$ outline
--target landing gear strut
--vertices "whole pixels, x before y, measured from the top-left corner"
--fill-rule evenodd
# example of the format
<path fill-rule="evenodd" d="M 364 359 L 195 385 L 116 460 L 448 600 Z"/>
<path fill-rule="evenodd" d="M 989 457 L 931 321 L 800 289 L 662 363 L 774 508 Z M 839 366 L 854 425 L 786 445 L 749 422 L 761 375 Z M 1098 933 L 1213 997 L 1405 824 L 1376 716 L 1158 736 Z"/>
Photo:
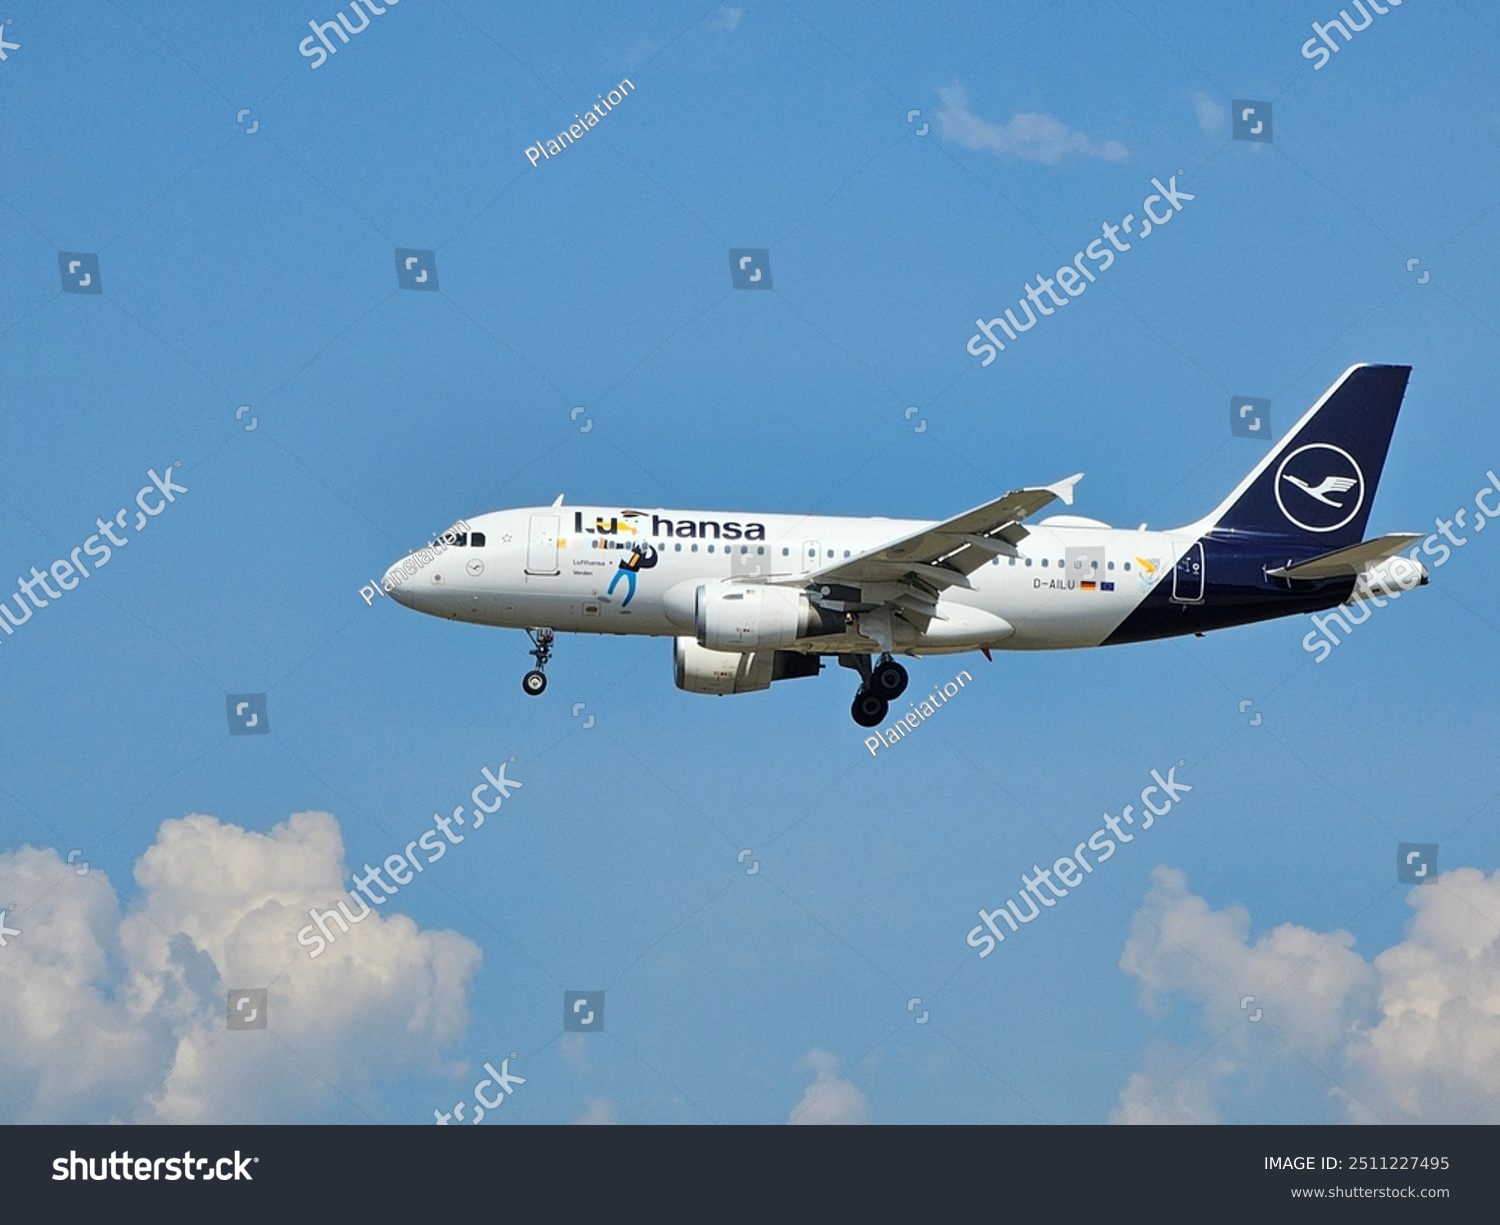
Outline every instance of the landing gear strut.
<path fill-rule="evenodd" d="M 839 655 L 839 664 L 858 671 L 862 682 L 854 698 L 850 714 L 861 727 L 874 728 L 885 720 L 888 710 L 888 699 L 880 681 L 883 669 L 895 669 L 897 685 L 895 693 L 899 694 L 905 688 L 906 674 L 902 667 L 883 655 L 880 669 L 873 669 L 868 655 Z"/>
<path fill-rule="evenodd" d="M 544 671 L 551 657 L 554 639 L 554 631 L 550 628 L 543 627 L 535 630 L 527 629 L 527 633 L 534 645 L 530 652 L 536 663 L 536 668 L 526 673 L 523 678 L 522 684 L 524 692 L 531 696 L 538 696 L 546 689 L 547 681 Z"/>

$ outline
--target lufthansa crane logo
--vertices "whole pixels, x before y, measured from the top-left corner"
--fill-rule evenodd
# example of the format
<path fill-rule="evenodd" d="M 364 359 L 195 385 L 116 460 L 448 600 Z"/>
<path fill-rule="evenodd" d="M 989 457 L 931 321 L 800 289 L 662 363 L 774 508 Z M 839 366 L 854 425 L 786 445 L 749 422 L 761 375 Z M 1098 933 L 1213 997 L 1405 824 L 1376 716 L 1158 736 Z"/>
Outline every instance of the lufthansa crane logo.
<path fill-rule="evenodd" d="M 1361 509 L 1365 491 L 1364 476 L 1358 464 L 1346 450 L 1329 443 L 1311 443 L 1293 450 L 1278 467 L 1275 482 L 1275 496 L 1281 511 L 1292 524 L 1309 532 L 1320 533 L 1333 531 L 1348 524 Z"/>

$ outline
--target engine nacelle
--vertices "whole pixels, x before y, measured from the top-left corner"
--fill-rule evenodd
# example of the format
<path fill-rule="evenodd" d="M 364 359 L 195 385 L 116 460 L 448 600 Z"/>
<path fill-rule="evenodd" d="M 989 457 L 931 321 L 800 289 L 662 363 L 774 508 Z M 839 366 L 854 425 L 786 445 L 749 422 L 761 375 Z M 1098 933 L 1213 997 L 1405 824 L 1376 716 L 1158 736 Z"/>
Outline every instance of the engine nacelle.
<path fill-rule="evenodd" d="M 683 691 L 721 696 L 767 689 L 773 681 L 816 675 L 821 666 L 819 656 L 774 650 L 762 650 L 747 652 L 728 652 L 705 648 L 691 637 L 677 637 L 674 641 L 674 669 L 676 686 Z"/>
<path fill-rule="evenodd" d="M 790 646 L 799 639 L 845 632 L 847 622 L 844 614 L 817 607 L 802 590 L 751 583 L 700 586 L 696 592 L 694 630 L 698 644 L 715 650 L 740 652 Z"/>
<path fill-rule="evenodd" d="M 1346 603 L 1354 603 L 1376 598 L 1395 598 L 1406 592 L 1428 584 L 1430 577 L 1424 566 L 1412 558 L 1398 555 L 1383 560 L 1361 571 L 1356 580 L 1354 588 Z"/>

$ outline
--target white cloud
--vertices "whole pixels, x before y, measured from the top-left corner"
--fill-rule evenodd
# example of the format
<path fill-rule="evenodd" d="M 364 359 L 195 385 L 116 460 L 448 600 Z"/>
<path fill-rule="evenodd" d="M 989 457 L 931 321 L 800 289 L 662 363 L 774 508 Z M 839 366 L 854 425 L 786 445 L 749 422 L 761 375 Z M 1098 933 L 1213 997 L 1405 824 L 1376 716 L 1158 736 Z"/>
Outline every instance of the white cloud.
<path fill-rule="evenodd" d="M 5 1123 L 78 1121 L 84 1118 L 112 1121 L 131 1108 L 148 1084 L 160 1081 L 171 1061 L 162 1041 L 166 1023 L 130 1002 L 123 991 L 118 1005 L 100 986 L 118 975 L 118 922 L 113 891 L 102 872 L 79 877 L 54 852 L 25 847 L 0 857 L 0 897 L 8 907 L 6 925 L 20 929 L 0 952 L 0 1114 Z"/>
<path fill-rule="evenodd" d="M 573 1122 L 579 1125 L 615 1125 L 619 1122 L 617 1109 L 613 1102 L 602 1098 L 591 1098 L 586 1101 L 584 1112 Z"/>
<path fill-rule="evenodd" d="M 296 1120 L 342 1113 L 357 1119 L 377 1080 L 440 1068 L 439 1053 L 466 1029 L 469 986 L 481 958 L 477 945 L 453 932 L 422 932 L 407 916 L 374 914 L 312 961 L 294 939 L 311 905 L 326 910 L 347 887 L 340 828 L 329 814 L 304 811 L 262 835 L 200 814 L 165 822 L 134 870 L 141 894 L 123 917 L 109 877 L 97 870 L 81 878 L 52 851 L 26 847 L 0 856 L 0 897 L 16 901 L 22 934 L 0 952 L 0 1117 L 9 1122 L 107 1121 L 200 1122 Z M 267 1030 L 227 1031 L 226 991 L 250 987 L 269 987 Z"/>
<path fill-rule="evenodd" d="M 731 32 L 737 29 L 743 15 L 743 8 L 725 6 L 720 8 L 710 23 L 709 28 Z"/>
<path fill-rule="evenodd" d="M 1052 165 L 1072 156 L 1118 161 L 1128 157 L 1128 150 L 1123 143 L 1113 140 L 1097 141 L 1083 133 L 1072 129 L 1054 115 L 1034 112 L 1016 112 L 1006 122 L 998 123 L 978 117 L 970 108 L 966 90 L 960 83 L 937 88 L 941 105 L 936 113 L 939 134 L 944 140 L 972 150 L 988 150 L 997 154 Z"/>
<path fill-rule="evenodd" d="M 1348 1062 L 1355 1073 L 1355 1099 L 1346 1103 L 1351 1121 L 1364 1121 L 1371 1106 L 1382 1117 L 1413 1121 L 1468 1120 L 1500 1092 L 1500 869 L 1487 877 L 1477 869 L 1465 868 L 1440 875 L 1434 883 L 1410 889 L 1409 903 L 1416 910 L 1405 941 L 1378 955 L 1373 964 L 1380 978 L 1379 1021 L 1351 1045 Z"/>
<path fill-rule="evenodd" d="M 1214 1085 L 1237 1069 L 1234 1062 L 1211 1050 L 1199 1060 L 1204 1066 L 1195 1067 L 1195 1052 L 1181 1050 L 1162 1043 L 1149 1047 L 1145 1059 L 1145 1070 L 1132 1074 L 1120 1092 L 1117 1106 L 1110 1122 L 1138 1124 L 1183 1124 L 1206 1125 L 1221 1122 L 1212 1095 Z"/>
<path fill-rule="evenodd" d="M 1197 121 L 1201 131 L 1207 136 L 1225 136 L 1228 128 L 1228 109 L 1220 102 L 1201 92 L 1194 95 L 1194 107 Z"/>
<path fill-rule="evenodd" d="M 1183 873 L 1158 867 L 1149 894 L 1136 916 L 1120 965 L 1139 980 L 1144 1003 L 1151 1008 L 1168 995 L 1183 996 L 1199 1009 L 1206 1055 L 1156 1046 L 1121 1091 L 1114 1122 L 1196 1122 L 1215 1118 L 1231 1077 L 1257 1082 L 1276 1074 L 1306 1076 L 1311 1066 L 1331 1077 L 1333 1111 L 1352 1122 L 1470 1121 L 1500 1093 L 1500 875 L 1463 867 L 1409 891 L 1407 901 L 1414 911 L 1404 940 L 1368 961 L 1355 952 L 1351 935 L 1282 924 L 1251 943 L 1249 914 L 1236 906 L 1216 911 L 1189 890 Z M 1262 1008 L 1266 1034 L 1247 1019 L 1255 1007 Z"/>
<path fill-rule="evenodd" d="M 814 1073 L 814 1079 L 792 1111 L 787 1123 L 795 1125 L 841 1125 L 866 1124 L 868 1120 L 866 1098 L 849 1079 L 838 1076 L 839 1063 L 838 1058 L 823 1049 L 813 1048 L 800 1062 Z"/>

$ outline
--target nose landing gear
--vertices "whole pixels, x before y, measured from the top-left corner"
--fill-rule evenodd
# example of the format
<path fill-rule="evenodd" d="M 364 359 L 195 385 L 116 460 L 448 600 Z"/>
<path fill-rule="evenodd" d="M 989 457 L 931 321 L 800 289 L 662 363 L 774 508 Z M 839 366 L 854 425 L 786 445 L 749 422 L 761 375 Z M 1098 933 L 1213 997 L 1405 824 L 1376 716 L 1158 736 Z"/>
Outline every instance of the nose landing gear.
<path fill-rule="evenodd" d="M 542 627 L 534 630 L 530 629 L 526 631 L 534 646 L 530 652 L 536 663 L 536 668 L 524 674 L 522 683 L 523 691 L 530 696 L 538 696 L 546 689 L 547 681 L 544 671 L 551 657 L 555 635 L 551 628 Z"/>

